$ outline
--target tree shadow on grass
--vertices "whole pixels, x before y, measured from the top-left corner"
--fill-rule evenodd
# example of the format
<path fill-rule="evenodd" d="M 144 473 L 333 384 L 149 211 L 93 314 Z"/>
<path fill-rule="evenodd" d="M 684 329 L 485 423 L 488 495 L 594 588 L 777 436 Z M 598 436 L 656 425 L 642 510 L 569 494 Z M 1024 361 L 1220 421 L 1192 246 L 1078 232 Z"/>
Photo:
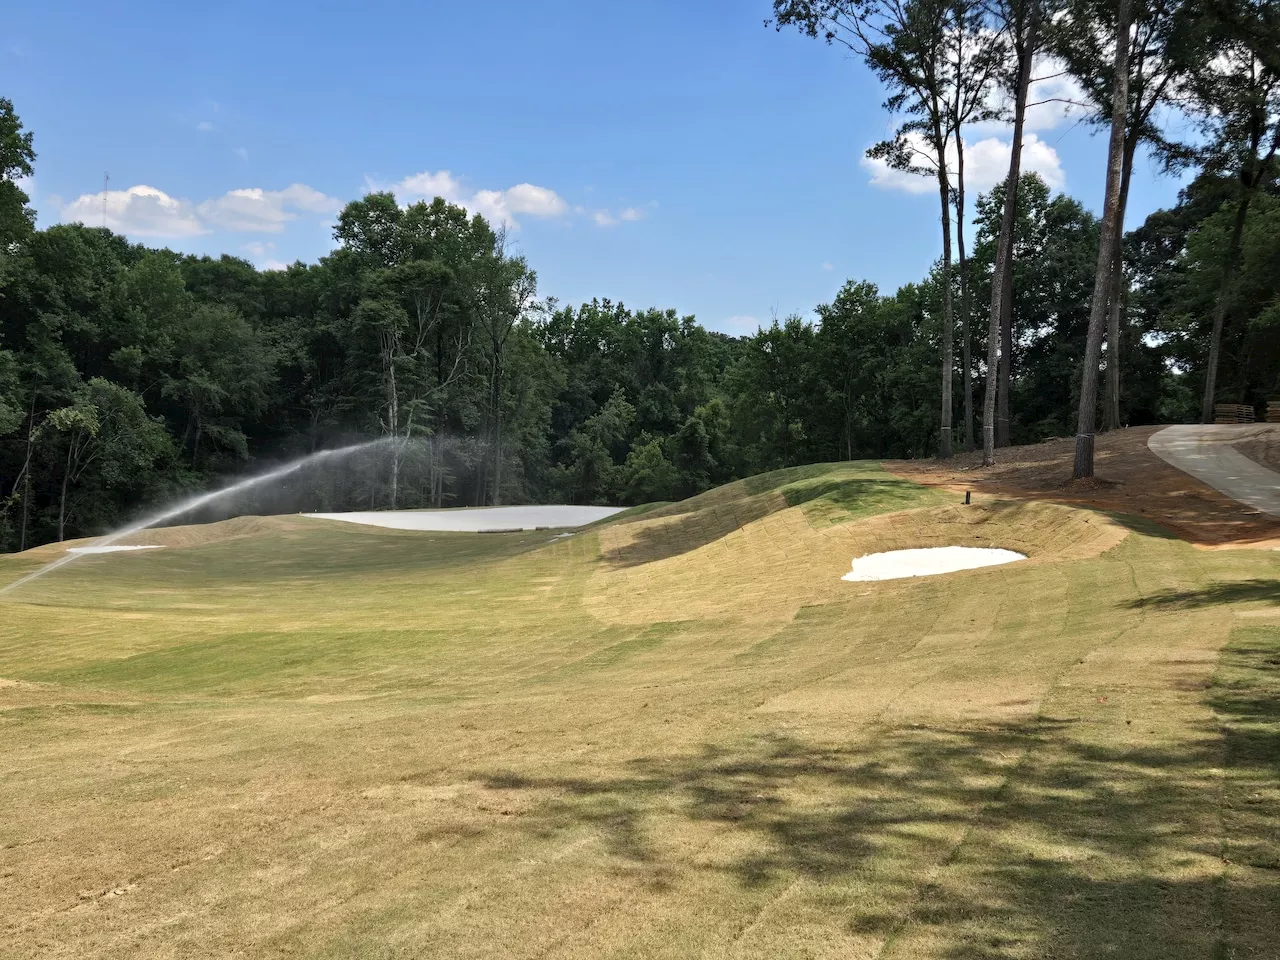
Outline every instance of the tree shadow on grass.
<path fill-rule="evenodd" d="M 1066 717 L 980 729 L 884 729 L 857 746 L 824 746 L 781 735 L 756 738 L 737 747 L 707 746 L 693 755 L 639 758 L 611 776 L 496 773 L 478 778 L 491 789 L 528 791 L 539 801 L 518 828 L 546 836 L 586 825 L 599 833 L 611 855 L 635 867 L 649 867 L 673 884 L 690 871 L 720 871 L 744 890 L 783 889 L 801 878 L 839 933 L 890 939 L 884 957 L 926 953 L 958 960 L 998 957 L 1115 957 L 1150 958 L 1276 956 L 1280 928 L 1280 863 L 1276 835 L 1280 817 L 1280 738 L 1275 703 L 1280 700 L 1280 630 L 1250 632 L 1230 651 L 1210 696 L 1219 719 L 1172 743 L 1141 730 Z M 685 855 L 691 836 L 723 845 L 724 855 L 696 860 Z"/>
<path fill-rule="evenodd" d="M 684 554 L 720 539 L 748 524 L 762 518 L 777 509 L 777 504 L 770 498 L 761 496 L 739 500 L 687 513 L 681 513 L 661 524 L 636 527 L 631 541 L 614 548 L 601 551 L 601 562 L 612 568 L 628 568 Z"/>
<path fill-rule="evenodd" d="M 1131 601 L 1124 606 L 1131 609 L 1154 608 L 1194 609 L 1223 604 L 1250 602 L 1267 602 L 1280 605 L 1280 580 L 1256 578 L 1251 580 L 1217 583 L 1205 587 L 1183 590 L 1169 590 Z"/>
<path fill-rule="evenodd" d="M 779 495 L 774 488 L 758 495 L 748 496 L 691 511 L 668 514 L 666 523 L 637 527 L 629 543 L 602 552 L 602 562 L 613 568 L 627 568 L 685 554 L 718 540 L 780 509 L 823 501 L 824 512 L 836 516 L 866 514 L 911 506 L 916 488 L 908 482 L 894 479 L 869 479 L 849 478 L 828 480 L 786 488 Z"/>

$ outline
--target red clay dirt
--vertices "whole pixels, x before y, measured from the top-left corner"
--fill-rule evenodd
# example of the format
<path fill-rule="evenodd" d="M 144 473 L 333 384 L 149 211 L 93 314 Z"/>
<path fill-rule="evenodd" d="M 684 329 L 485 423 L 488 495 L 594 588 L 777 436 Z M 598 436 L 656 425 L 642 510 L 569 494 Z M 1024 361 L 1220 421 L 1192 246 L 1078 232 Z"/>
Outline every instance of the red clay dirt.
<path fill-rule="evenodd" d="M 998 449 L 994 467 L 981 467 L 981 451 L 956 454 L 949 462 L 937 460 L 885 461 L 885 468 L 900 476 L 930 486 L 1013 498 L 1045 500 L 1138 516 L 1156 522 L 1182 538 L 1200 546 L 1260 545 L 1280 539 L 1280 521 L 1231 499 L 1161 460 L 1147 448 L 1147 439 L 1162 427 L 1134 427 L 1097 435 L 1095 446 L 1095 477 L 1088 481 L 1071 481 L 1074 438 L 1056 438 L 1038 444 Z"/>

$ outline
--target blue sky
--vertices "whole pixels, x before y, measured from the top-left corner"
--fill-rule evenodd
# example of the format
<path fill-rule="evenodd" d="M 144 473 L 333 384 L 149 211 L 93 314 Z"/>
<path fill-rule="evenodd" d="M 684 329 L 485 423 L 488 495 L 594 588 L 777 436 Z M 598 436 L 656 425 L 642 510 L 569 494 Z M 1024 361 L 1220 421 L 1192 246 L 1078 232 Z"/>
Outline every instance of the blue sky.
<path fill-rule="evenodd" d="M 830 299 L 846 278 L 871 279 L 887 291 L 923 275 L 940 250 L 936 191 L 868 167 L 862 152 L 893 129 L 874 78 L 845 53 L 792 33 L 765 28 L 769 0 L 710 0 L 616 4 L 573 0 L 471 4 L 418 2 L 96 3 L 44 0 L 12 8 L 0 49 L 1 89 L 36 136 L 37 164 L 31 192 L 42 225 L 68 220 L 102 223 L 104 170 L 109 172 L 108 224 L 140 241 L 198 253 L 232 253 L 265 267 L 326 254 L 335 209 L 376 185 L 395 188 L 405 201 L 435 190 L 511 225 L 510 237 L 538 272 L 540 292 L 570 302 L 606 296 L 635 307 L 673 307 L 716 329 L 737 332 Z M 1094 210 L 1100 208 L 1105 141 L 1090 127 L 1041 108 L 1027 162 Z M 1178 186 L 1144 160 L 1136 170 L 1128 224 L 1173 200 Z M 971 191 L 1003 174 L 1002 128 L 970 131 Z"/>

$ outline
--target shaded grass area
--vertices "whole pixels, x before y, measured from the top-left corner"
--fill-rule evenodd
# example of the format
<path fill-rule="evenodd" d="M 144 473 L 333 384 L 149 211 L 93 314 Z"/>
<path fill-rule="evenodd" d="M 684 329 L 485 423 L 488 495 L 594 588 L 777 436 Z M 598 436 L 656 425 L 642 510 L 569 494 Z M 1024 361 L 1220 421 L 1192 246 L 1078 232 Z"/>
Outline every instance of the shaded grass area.
<path fill-rule="evenodd" d="M 1225 736 L 1224 760 L 1228 773 L 1223 805 L 1227 839 L 1225 857 L 1232 870 L 1264 877 L 1280 878 L 1280 625 L 1237 630 L 1224 652 L 1213 679 L 1210 702 L 1219 717 Z"/>
<path fill-rule="evenodd" d="M 1280 580 L 1269 578 L 1254 578 L 1247 580 L 1215 583 L 1204 587 L 1187 590 L 1167 590 L 1148 597 L 1139 598 L 1132 602 L 1133 607 L 1160 607 L 1176 609 L 1187 609 L 1229 603 L 1259 601 L 1280 606 Z"/>
<path fill-rule="evenodd" d="M 944 493 L 891 475 L 876 462 L 856 461 L 786 468 L 732 483 L 681 502 L 649 508 L 611 518 L 610 523 L 644 521 L 624 551 L 606 555 L 606 559 L 620 567 L 642 565 L 695 550 L 784 508 L 801 506 L 812 527 L 820 528 L 897 510 L 937 505 L 956 499 Z"/>
<path fill-rule="evenodd" d="M 1280 617 L 1274 592 L 1280 555 L 1255 551 L 1204 552 L 1140 532 L 1084 550 L 1096 515 L 1066 523 L 1059 508 L 930 509 L 864 521 L 887 536 L 927 536 L 939 524 L 973 537 L 1021 537 L 1034 562 L 950 576 L 810 590 L 808 568 L 769 581 L 769 598 L 748 558 L 772 542 L 808 559 L 858 543 L 859 518 L 832 528 L 821 511 L 874 514 L 913 496 L 857 464 L 786 473 L 714 493 L 692 512 L 743 509 L 742 501 L 767 497 L 778 509 L 701 553 L 686 549 L 679 513 L 667 513 L 674 543 L 654 550 L 723 602 L 671 597 L 643 564 L 620 566 L 599 548 L 614 525 L 553 542 L 549 535 L 427 535 L 315 523 L 279 536 L 77 561 L 0 608 L 0 931 L 13 957 L 165 956 L 794 958 L 1275 957 L 1280 932 L 1277 856 Z M 652 612 L 635 623 L 611 615 L 624 598 Z M 0 558 L 0 579 L 18 566 Z"/>

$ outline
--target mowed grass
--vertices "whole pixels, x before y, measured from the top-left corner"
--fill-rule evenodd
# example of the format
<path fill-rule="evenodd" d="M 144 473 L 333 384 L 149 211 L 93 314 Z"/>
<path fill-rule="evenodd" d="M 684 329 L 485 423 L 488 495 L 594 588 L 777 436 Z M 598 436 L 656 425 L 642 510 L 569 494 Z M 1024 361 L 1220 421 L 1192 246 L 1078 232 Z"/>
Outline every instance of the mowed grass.
<path fill-rule="evenodd" d="M 404 533 L 287 517 L 235 540 L 185 533 L 180 548 L 80 559 L 0 602 L 0 955 L 20 957 L 510 957 L 1243 958 L 1280 956 L 1280 552 L 1204 550 L 1094 514 L 1046 504 L 980 502 L 968 508 L 861 463 L 772 474 L 553 541 L 551 534 L 471 535 Z M 859 552 L 948 542 L 1021 548 L 1028 562 L 938 577 L 870 584 L 839 581 Z M 0 583 L 28 571 L 33 560 L 0 557 Z"/>

